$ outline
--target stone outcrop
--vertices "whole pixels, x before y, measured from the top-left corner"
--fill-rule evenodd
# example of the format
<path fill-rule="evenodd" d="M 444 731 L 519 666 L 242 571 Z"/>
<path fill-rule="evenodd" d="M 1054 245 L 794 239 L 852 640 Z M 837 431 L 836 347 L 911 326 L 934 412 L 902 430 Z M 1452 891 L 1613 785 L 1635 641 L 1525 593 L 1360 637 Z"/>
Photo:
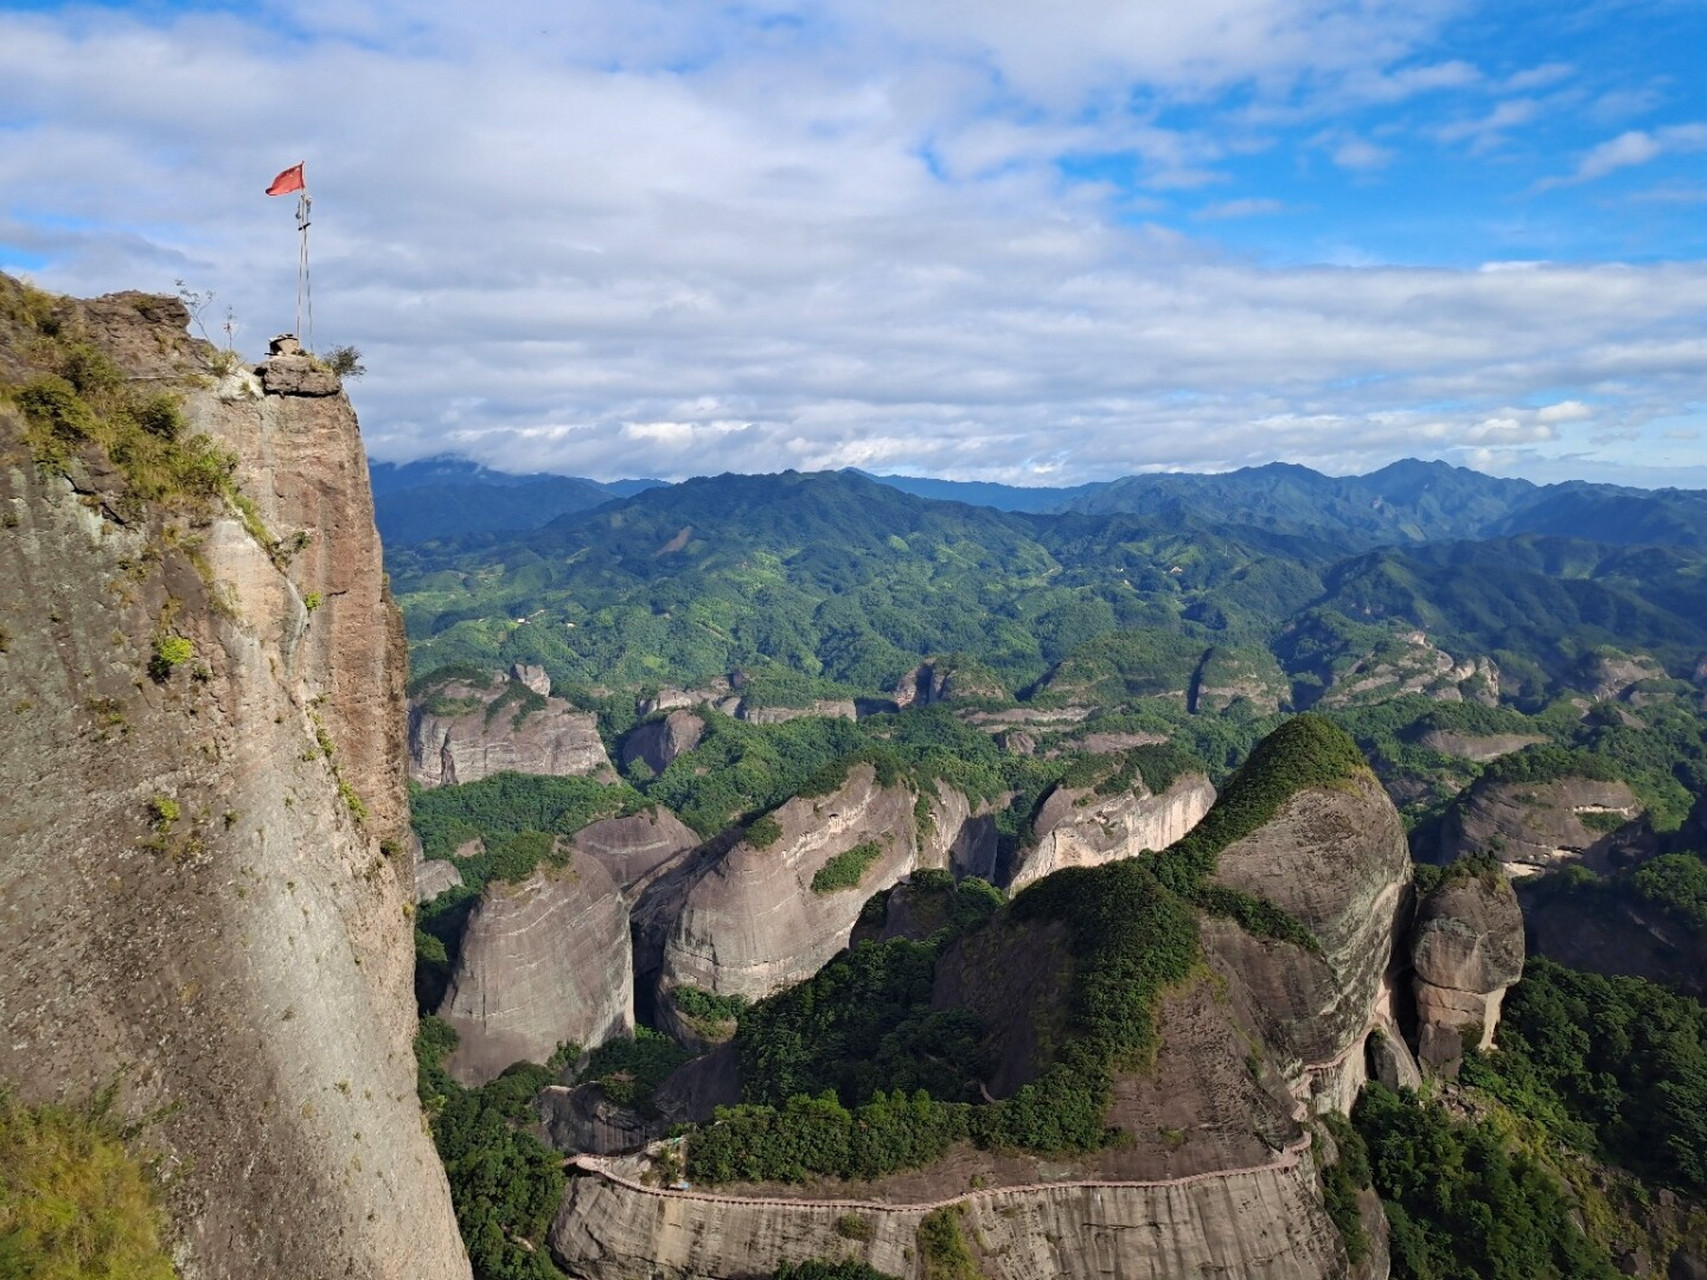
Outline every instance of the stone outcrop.
<path fill-rule="evenodd" d="M 705 721 L 691 711 L 677 709 L 669 712 L 661 719 L 646 722 L 633 729 L 621 745 L 622 768 L 627 769 L 637 760 L 643 761 L 654 774 L 661 773 L 676 757 L 692 750 L 699 744 L 705 729 Z"/>
<path fill-rule="evenodd" d="M 958 1197 L 959 1226 L 987 1280 L 1107 1280 L 1169 1280 L 1188 1275 L 1211 1275 L 1241 1280 L 1343 1277 L 1348 1264 L 1336 1233 L 1327 1220 L 1307 1156 L 1255 1169 L 1150 1186 L 1043 1186 L 975 1192 Z M 866 1203 L 793 1204 L 776 1200 L 737 1200 L 626 1187 L 595 1175 L 573 1178 L 547 1239 L 554 1257 L 574 1274 L 596 1280 L 625 1280 L 636 1273 L 674 1280 L 770 1274 L 781 1264 L 817 1257 L 860 1259 L 887 1275 L 923 1277 L 915 1233 L 932 1206 Z M 871 1238 L 851 1241 L 837 1224 L 850 1214 L 861 1219 Z"/>
<path fill-rule="evenodd" d="M 627 904 L 615 881 L 599 860 L 573 849 L 565 867 L 544 866 L 519 884 L 489 883 L 465 929 L 451 981 L 437 1014 L 458 1032 L 459 1042 L 444 1064 L 452 1076 L 467 1085 L 483 1084 L 517 1061 L 545 1062 L 562 1042 L 573 1042 L 589 1048 L 633 1029 L 633 982 Z"/>
<path fill-rule="evenodd" d="M 687 983 L 720 994 L 739 994 L 754 1000 L 809 977 L 846 944 L 865 898 L 895 883 L 918 864 L 913 792 L 902 786 L 879 787 L 871 765 L 855 765 L 842 787 L 825 796 L 792 798 L 768 816 L 779 832 L 763 846 L 745 838 L 709 867 L 683 892 L 663 950 L 661 990 Z M 854 888 L 815 893 L 812 879 L 834 857 L 862 845 L 875 845 L 877 852 Z"/>
<path fill-rule="evenodd" d="M 589 1083 L 573 1087 L 549 1086 L 534 1099 L 534 1106 L 549 1145 L 563 1152 L 601 1154 L 634 1150 L 658 1136 L 663 1126 L 650 1124 L 634 1110 L 611 1101 L 597 1083 Z"/>
<path fill-rule="evenodd" d="M 508 674 L 510 680 L 517 682 L 542 697 L 549 697 L 552 690 L 552 680 L 543 666 L 517 663 L 512 665 Z"/>
<path fill-rule="evenodd" d="M 218 498 L 170 512 L 130 491 L 124 473 L 95 446 L 74 447 L 61 469 L 33 466 L 17 416 L 0 408 L 0 681 L 8 691 L 8 730 L 0 745 L 0 786 L 7 796 L 0 848 L 0 1077 L 24 1101 L 80 1096 L 122 1076 L 121 1108 L 155 1115 L 146 1143 L 162 1160 L 171 1251 L 185 1277 L 346 1276 L 370 1280 L 458 1280 L 469 1275 L 437 1157 L 423 1130 L 414 1087 L 410 853 L 405 830 L 402 625 L 386 591 L 357 421 L 337 387 L 289 390 L 284 368 L 229 370 L 183 332 L 188 316 L 176 299 L 127 294 L 58 307 L 59 337 L 96 343 L 150 394 L 179 393 L 186 434 L 203 432 L 236 456 L 235 478 L 254 510 L 246 520 Z M 41 349 L 39 338 L 0 320 L 0 366 L 21 377 Z"/>
<path fill-rule="evenodd" d="M 1519 874 L 1575 861 L 1601 867 L 1619 844 L 1615 828 L 1635 821 L 1644 812 L 1639 801 L 1624 782 L 1568 777 L 1545 783 L 1493 781 L 1485 778 L 1477 782 L 1441 823 L 1440 861 L 1449 862 L 1465 854 L 1486 850 Z"/>
<path fill-rule="evenodd" d="M 700 842 L 698 836 L 667 809 L 657 806 L 631 815 L 594 822 L 583 828 L 572 839 L 574 846 L 600 863 L 624 892 L 632 895 L 640 891 L 650 879 Z"/>
<path fill-rule="evenodd" d="M 1420 693 L 1440 701 L 1471 701 L 1491 706 L 1498 704 L 1500 674 L 1496 663 L 1485 657 L 1457 660 L 1435 646 L 1423 632 L 1417 631 L 1394 637 L 1394 642 L 1331 673 L 1329 681 L 1317 704 L 1327 709 L 1385 701 L 1402 695 Z"/>
<path fill-rule="evenodd" d="M 1546 741 L 1544 737 L 1524 734 L 1486 734 L 1480 735 L 1435 729 L 1424 733 L 1418 741 L 1420 746 L 1438 753 L 1479 763 L 1483 763 Z"/>
<path fill-rule="evenodd" d="M 818 699 L 805 706 L 754 706 L 746 699 L 742 699 L 734 714 L 740 719 L 756 724 L 776 724 L 811 716 L 854 720 L 858 717 L 854 699 Z"/>
<path fill-rule="evenodd" d="M 615 773 L 599 734 L 596 715 L 580 711 L 562 699 L 545 698 L 543 708 L 507 698 L 508 689 L 527 686 L 497 677 L 485 684 L 458 680 L 446 683 L 409 707 L 408 746 L 411 777 L 426 787 L 473 782 L 505 770 L 555 776 L 586 776 L 614 781 Z"/>
<path fill-rule="evenodd" d="M 463 883 L 461 873 L 452 862 L 442 859 L 422 860 L 416 869 L 415 888 L 415 899 L 418 904 L 427 903 L 452 888 L 460 887 Z"/>
<path fill-rule="evenodd" d="M 895 687 L 893 698 L 899 708 L 927 705 L 959 699 L 984 699 L 1007 700 L 1010 695 L 992 673 L 970 665 L 937 659 L 920 664 L 900 678 Z"/>
<path fill-rule="evenodd" d="M 1401 1040 L 1393 989 L 1403 958 L 1394 955 L 1410 893 L 1411 864 L 1400 818 L 1372 776 L 1339 790 L 1308 790 L 1295 795 L 1268 824 L 1221 852 L 1216 882 L 1271 901 L 1315 934 L 1320 954 L 1247 935 L 1229 920 L 1211 917 L 1203 922 L 1203 941 L 1211 966 L 1227 978 L 1234 1002 L 1259 1030 L 1267 1055 L 1298 1097 L 1316 1109 L 1347 1110 L 1368 1069 L 1361 1047 L 1367 1032 L 1376 1027 L 1390 1040 Z"/>
<path fill-rule="evenodd" d="M 1505 990 L 1521 977 L 1524 958 L 1524 924 L 1517 900 L 1509 884 L 1496 875 L 1453 878 L 1421 902 L 1411 936 L 1419 1055 L 1426 1068 L 1455 1075 L 1464 1048 L 1488 1049 L 1492 1044 Z"/>
<path fill-rule="evenodd" d="M 1015 889 L 1067 866 L 1090 866 L 1165 848 L 1196 827 L 1213 804 L 1217 794 L 1205 776 L 1193 773 L 1180 777 L 1160 795 L 1153 795 L 1138 781 L 1132 789 L 1098 797 L 1091 788 L 1057 788 L 1045 798 L 1034 820 L 1036 845 L 1021 852 L 1016 865 L 1010 869 L 1009 885 Z"/>
<path fill-rule="evenodd" d="M 1602 650 L 1588 656 L 1583 662 L 1581 676 L 1576 683 L 1595 700 L 1627 698 L 1635 686 L 1645 681 L 1667 679 L 1667 673 L 1662 664 L 1647 655 L 1627 654 L 1612 650 Z"/>

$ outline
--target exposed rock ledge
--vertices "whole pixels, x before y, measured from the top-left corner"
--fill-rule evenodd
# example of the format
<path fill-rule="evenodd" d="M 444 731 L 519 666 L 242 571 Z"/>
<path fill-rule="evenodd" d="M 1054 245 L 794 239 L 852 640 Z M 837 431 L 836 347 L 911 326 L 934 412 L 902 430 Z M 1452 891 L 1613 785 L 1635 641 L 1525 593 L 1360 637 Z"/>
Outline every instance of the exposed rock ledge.
<path fill-rule="evenodd" d="M 410 706 L 408 730 L 410 777 L 426 787 L 473 782 L 505 770 L 553 776 L 590 776 L 615 781 L 615 773 L 597 729 L 596 717 L 559 698 L 545 698 L 543 706 L 499 704 L 509 688 L 529 686 L 496 678 L 490 685 L 459 681 L 442 686 L 430 700 Z"/>
<path fill-rule="evenodd" d="M 1193 773 L 1180 777 L 1160 795 L 1153 795 L 1139 782 L 1134 789 L 1100 798 L 1089 788 L 1055 790 L 1043 802 L 1034 825 L 1039 837 L 1035 847 L 1023 854 L 1009 881 L 1013 890 L 1068 866 L 1091 866 L 1162 849 L 1182 838 L 1203 819 L 1216 799 L 1216 791 L 1204 775 Z"/>
<path fill-rule="evenodd" d="M 552 1254 L 572 1275 L 593 1280 L 624 1280 L 638 1274 L 669 1280 L 707 1280 L 768 1274 L 783 1263 L 821 1257 L 862 1259 L 880 1271 L 907 1278 L 923 1276 L 914 1234 L 927 1212 L 951 1204 L 960 1207 L 962 1235 L 973 1244 L 987 1280 L 1107 1280 L 1172 1280 L 1184 1276 L 1211 1275 L 1231 1280 L 1311 1280 L 1345 1276 L 1348 1265 L 1337 1235 L 1327 1222 L 1305 1144 L 1299 1142 L 1268 1166 L 1148 1183 L 1089 1183 L 989 1189 L 930 1204 L 745 1199 L 647 1188 L 604 1172 L 573 1179 L 548 1237 Z M 852 1213 L 872 1229 L 868 1241 L 850 1241 L 837 1231 L 837 1222 Z"/>

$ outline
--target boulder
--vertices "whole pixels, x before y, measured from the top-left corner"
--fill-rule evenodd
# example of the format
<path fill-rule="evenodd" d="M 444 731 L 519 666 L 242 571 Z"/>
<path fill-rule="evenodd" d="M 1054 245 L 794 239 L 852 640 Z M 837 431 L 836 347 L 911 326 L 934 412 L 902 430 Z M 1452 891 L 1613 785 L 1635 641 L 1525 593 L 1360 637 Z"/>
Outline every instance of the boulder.
<path fill-rule="evenodd" d="M 699 744 L 705 729 L 705 721 L 691 711 L 676 709 L 667 713 L 662 719 L 646 722 L 632 730 L 622 744 L 621 753 L 622 765 L 625 770 L 636 760 L 643 760 L 654 774 L 661 773 L 678 756 L 692 750 Z"/>
<path fill-rule="evenodd" d="M 516 1061 L 545 1062 L 562 1042 L 592 1045 L 633 1030 L 633 992 L 628 910 L 619 887 L 598 859 L 574 849 L 565 867 L 543 867 L 519 884 L 489 883 L 468 922 L 451 981 L 438 1013 L 459 1033 L 459 1044 L 446 1060 L 446 1070 L 469 1087 L 485 1083 Z"/>
<path fill-rule="evenodd" d="M 1469 1035 L 1472 1048 L 1487 1049 L 1492 1043 L 1505 990 L 1521 977 L 1525 952 L 1523 918 L 1514 892 L 1504 878 L 1494 873 L 1451 879 L 1421 902 L 1412 931 L 1410 952 L 1414 971 L 1413 989 L 1418 1019 L 1418 1052 L 1424 1067 L 1446 1074 L 1455 1074 Z"/>
<path fill-rule="evenodd" d="M 1009 885 L 1014 890 L 1064 867 L 1094 865 L 1165 848 L 1188 833 L 1211 808 L 1217 793 L 1204 775 L 1193 773 L 1181 776 L 1163 793 L 1154 796 L 1139 781 L 1129 790 L 1098 797 L 1091 788 L 1055 788 L 1044 800 L 1034 821 L 1036 844 L 1020 853 L 1009 875 Z"/>
<path fill-rule="evenodd" d="M 700 843 L 698 835 L 662 806 L 656 807 L 623 817 L 601 820 L 582 828 L 572 839 L 574 847 L 599 862 L 625 893 L 634 894 L 654 875 L 681 855 Z"/>
<path fill-rule="evenodd" d="M 613 781 L 616 776 L 598 731 L 596 716 L 557 698 L 544 698 L 544 706 L 533 710 L 526 703 L 500 702 L 510 689 L 524 686 L 507 682 L 476 683 L 459 681 L 440 686 L 428 698 L 415 700 L 410 707 L 408 730 L 410 775 L 418 784 L 428 787 L 473 782 L 504 770 L 558 776 L 589 776 Z M 531 689 L 526 696 L 539 697 Z"/>

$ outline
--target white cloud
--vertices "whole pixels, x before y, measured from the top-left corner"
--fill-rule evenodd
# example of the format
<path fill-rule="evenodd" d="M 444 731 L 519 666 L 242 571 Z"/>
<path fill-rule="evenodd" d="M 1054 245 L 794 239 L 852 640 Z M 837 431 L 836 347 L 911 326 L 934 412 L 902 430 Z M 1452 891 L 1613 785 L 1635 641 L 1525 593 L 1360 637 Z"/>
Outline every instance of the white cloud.
<path fill-rule="evenodd" d="M 855 465 L 1035 482 L 1290 458 L 1347 471 L 1413 452 L 1566 444 L 1580 422 L 1619 428 L 1670 416 L 1707 395 L 1707 345 L 1697 326 L 1707 267 L 1531 264 L 1500 270 L 1272 266 L 1229 256 L 1199 238 L 1109 215 L 1110 184 L 1063 179 L 1063 157 L 1127 165 L 1159 211 L 1181 186 L 1217 179 L 1236 144 L 1124 105 L 1134 78 L 1180 102 L 1231 84 L 1289 101 L 1288 92 L 1395 98 L 1472 83 L 1475 69 L 1412 56 L 1446 6 L 1211 0 L 1196 6 L 996 3 L 975 23 L 967 0 L 934 6 L 769 4 L 734 35 L 725 11 L 642 0 L 503 7 L 315 3 L 262 19 L 319 34 L 304 40 L 226 16 L 186 14 L 154 27 L 129 18 L 0 14 L 0 120 L 22 144 L 0 150 L 0 242 L 48 259 L 42 282 L 82 293 L 187 281 L 235 307 L 250 348 L 291 321 L 296 253 L 288 202 L 258 194 L 273 172 L 304 156 L 315 192 L 318 341 L 360 345 L 371 373 L 353 389 L 375 455 L 399 459 L 454 447 L 494 464 L 604 476 Z M 1355 170 L 1380 166 L 1390 152 L 1338 127 L 1316 145 Z M 1279 200 L 1233 194 L 1201 210 L 1207 221 L 1282 212 Z M 1660 146 L 1688 146 L 1687 134 L 1653 132 Z"/>
<path fill-rule="evenodd" d="M 1630 130 L 1594 147 L 1582 158 L 1574 174 L 1569 178 L 1548 180 L 1543 187 L 1596 180 L 1620 169 L 1647 164 L 1667 152 L 1689 152 L 1707 149 L 1707 123 L 1689 123 L 1665 127 L 1654 131 Z"/>

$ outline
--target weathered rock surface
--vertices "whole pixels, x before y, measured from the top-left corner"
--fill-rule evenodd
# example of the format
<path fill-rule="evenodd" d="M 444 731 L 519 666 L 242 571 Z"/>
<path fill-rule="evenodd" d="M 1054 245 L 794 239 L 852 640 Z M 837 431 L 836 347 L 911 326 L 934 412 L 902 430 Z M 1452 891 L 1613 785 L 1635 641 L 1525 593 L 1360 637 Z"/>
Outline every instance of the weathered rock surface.
<path fill-rule="evenodd" d="M 1396 643 L 1359 659 L 1333 674 L 1318 703 L 1322 708 L 1335 708 L 1381 701 L 1417 692 L 1442 701 L 1472 701 L 1497 706 L 1500 676 L 1496 663 L 1483 656 L 1458 661 L 1437 647 L 1419 630 L 1395 638 Z"/>
<path fill-rule="evenodd" d="M 596 715 L 578 710 L 562 699 L 548 698 L 543 709 L 529 711 L 520 706 L 495 706 L 509 682 L 484 685 L 458 681 L 440 687 L 431 698 L 411 706 L 407 725 L 411 777 L 423 787 L 473 782 L 505 770 L 555 776 L 588 776 L 614 780 L 615 774 L 598 731 Z"/>
<path fill-rule="evenodd" d="M 1326 1218 L 1309 1160 L 1158 1186 L 1058 1186 L 976 1192 L 963 1197 L 960 1227 L 988 1280 L 1107 1280 L 1172 1280 L 1207 1274 L 1232 1280 L 1293 1280 L 1344 1276 L 1347 1265 L 1337 1234 Z M 908 1278 L 923 1276 L 915 1235 L 928 1210 L 925 1206 L 809 1204 L 721 1200 L 701 1195 L 633 1190 L 590 1176 L 573 1179 L 548 1237 L 552 1254 L 575 1275 L 598 1280 L 623 1280 L 638 1273 L 673 1280 L 705 1280 L 769 1274 L 781 1264 L 819 1257 L 861 1259 L 880 1271 Z M 866 1221 L 872 1238 L 853 1242 L 837 1231 L 838 1220 L 852 1212 Z"/>
<path fill-rule="evenodd" d="M 607 869 L 592 856 L 575 849 L 566 868 L 542 868 L 520 884 L 490 883 L 468 922 L 451 982 L 438 1012 L 459 1034 L 459 1043 L 444 1064 L 452 1076 L 467 1085 L 483 1084 L 517 1061 L 545 1062 L 562 1041 L 590 1046 L 633 1029 L 633 985 L 627 904 Z"/>
<path fill-rule="evenodd" d="M 1667 678 L 1667 674 L 1662 664 L 1647 655 L 1629 654 L 1608 650 L 1592 654 L 1584 661 L 1581 679 L 1577 683 L 1595 699 L 1626 698 L 1634 686 L 1644 681 Z"/>
<path fill-rule="evenodd" d="M 667 809 L 659 806 L 627 816 L 602 820 L 582 828 L 573 838 L 574 847 L 600 862 L 625 893 L 636 892 L 657 872 L 700 843 L 698 835 Z"/>
<path fill-rule="evenodd" d="M 562 1152 L 602 1154 L 634 1150 L 661 1134 L 665 1126 L 649 1123 L 634 1110 L 611 1101 L 597 1083 L 590 1083 L 574 1087 L 550 1085 L 534 1099 L 534 1106 L 549 1145 Z"/>
<path fill-rule="evenodd" d="M 1644 909 L 1640 904 L 1624 899 L 1609 903 L 1602 896 L 1586 899 L 1578 895 L 1547 893 L 1543 884 L 1530 880 L 1516 882 L 1523 916 L 1526 952 L 1545 956 L 1571 968 L 1609 975 L 1633 976 L 1670 986 L 1701 999 L 1707 995 L 1707 935 L 1699 935 L 1662 911 Z"/>
<path fill-rule="evenodd" d="M 1165 848 L 1184 836 L 1203 819 L 1217 796 L 1207 777 L 1195 773 L 1182 776 L 1160 795 L 1153 795 L 1138 781 L 1133 789 L 1099 797 L 1089 788 L 1057 788 L 1044 799 L 1033 824 L 1038 838 L 1034 846 L 1022 852 L 1008 882 L 1015 889 L 1067 866 L 1091 866 Z"/>
<path fill-rule="evenodd" d="M 1419 1055 L 1425 1067 L 1454 1074 L 1463 1054 L 1465 1032 L 1474 1034 L 1473 1048 L 1486 1049 L 1492 1045 L 1505 990 L 1521 977 L 1524 957 L 1524 926 L 1516 895 L 1503 879 L 1474 877 L 1452 880 L 1428 896 L 1419 907 L 1411 938 Z"/>
<path fill-rule="evenodd" d="M 418 904 L 427 903 L 449 889 L 462 886 L 463 880 L 460 872 L 453 862 L 442 859 L 423 860 L 416 869 L 415 898 Z"/>
<path fill-rule="evenodd" d="M 756 999 L 809 977 L 845 945 L 865 898 L 909 873 L 919 859 L 911 790 L 901 786 L 879 787 L 871 765 L 856 765 L 842 787 L 827 796 L 794 798 L 772 812 L 782 834 L 765 848 L 743 840 L 687 887 L 668 933 L 661 974 L 662 991 L 686 983 L 721 994 L 737 994 Z M 855 888 L 818 894 L 810 888 L 814 876 L 832 857 L 870 841 L 880 849 Z"/>
<path fill-rule="evenodd" d="M 1429 750 L 1479 763 L 1483 763 L 1545 741 L 1544 737 L 1521 734 L 1497 734 L 1477 735 L 1437 729 L 1426 732 L 1419 740 L 1419 745 Z"/>
<path fill-rule="evenodd" d="M 508 677 L 542 697 L 549 697 L 552 690 L 552 680 L 543 666 L 517 663 L 511 666 Z"/>
<path fill-rule="evenodd" d="M 8 638 L 0 663 L 10 714 L 0 749 L 0 921 L 0 1077 L 26 1101 L 81 1095 L 123 1075 L 126 1113 L 157 1112 L 146 1141 L 174 1173 L 165 1189 L 171 1247 L 185 1277 L 318 1276 L 450 1280 L 469 1276 L 439 1161 L 423 1131 L 414 1088 L 410 855 L 405 834 L 401 625 L 384 586 L 359 429 L 342 396 L 265 393 L 243 373 L 218 380 L 178 301 L 130 293 L 63 308 L 72 333 L 80 326 L 150 391 L 182 388 L 185 419 L 239 455 L 237 478 L 273 537 L 309 536 L 283 568 L 231 512 L 188 519 L 168 538 L 160 514 L 122 503 L 123 476 L 93 450 L 72 462 L 70 480 L 32 466 L 15 417 L 0 409 L 0 624 Z M 189 641 L 194 655 L 157 681 L 146 674 L 154 638 L 166 632 Z M 21 365 L 20 336 L 0 322 L 0 366 Z M 339 794 L 340 778 L 368 810 L 364 824 Z"/>
<path fill-rule="evenodd" d="M 813 716 L 853 720 L 857 718 L 857 709 L 852 699 L 820 699 L 804 706 L 754 706 L 743 698 L 734 714 L 740 719 L 757 724 L 777 724 L 796 719 Z"/>
<path fill-rule="evenodd" d="M 635 728 L 622 743 L 622 763 L 625 770 L 636 760 L 643 760 L 654 774 L 660 773 L 678 756 L 692 750 L 698 745 L 705 730 L 705 720 L 690 711 L 678 709 L 671 711 L 661 719 L 642 724 Z"/>
<path fill-rule="evenodd" d="M 1271 822 L 1221 852 L 1216 882 L 1270 900 L 1312 931 L 1320 944 L 1320 954 L 1250 936 L 1226 919 L 1205 919 L 1202 938 L 1211 966 L 1228 979 L 1234 1002 L 1259 1030 L 1269 1058 L 1298 1095 L 1317 1109 L 1347 1109 L 1366 1073 L 1365 1055 L 1358 1050 L 1371 1026 L 1399 1039 L 1397 1012 L 1392 1006 L 1396 941 L 1410 892 L 1411 864 L 1399 815 L 1371 776 L 1338 790 L 1309 790 L 1292 797 Z"/>
<path fill-rule="evenodd" d="M 1634 821 L 1643 811 L 1640 803 L 1625 782 L 1568 778 L 1546 783 L 1477 782 L 1461 805 L 1454 806 L 1441 826 L 1440 860 L 1446 863 L 1471 852 L 1488 851 L 1510 866 L 1543 868 L 1577 860 L 1596 865 L 1615 844 L 1612 833 L 1588 824 L 1613 820 Z"/>

